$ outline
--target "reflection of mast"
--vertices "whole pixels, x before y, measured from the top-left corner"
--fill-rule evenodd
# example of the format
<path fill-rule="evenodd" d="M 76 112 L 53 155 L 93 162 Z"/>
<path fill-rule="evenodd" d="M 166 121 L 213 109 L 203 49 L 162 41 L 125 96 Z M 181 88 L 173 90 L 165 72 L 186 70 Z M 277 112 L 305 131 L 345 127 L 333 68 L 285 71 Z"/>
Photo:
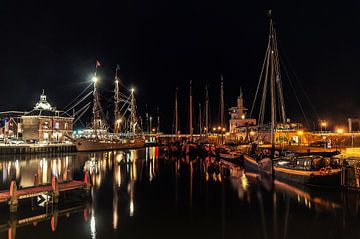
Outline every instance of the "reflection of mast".
<path fill-rule="evenodd" d="M 98 80 L 97 75 L 98 67 L 102 66 L 101 65 L 99 61 L 96 61 L 96 67 L 95 72 L 93 78 L 93 83 L 94 87 L 93 94 L 93 124 L 92 126 L 96 136 L 97 136 L 97 129 L 101 128 L 101 124 L 100 111 L 101 110 L 97 85 Z"/>
<path fill-rule="evenodd" d="M 119 72 L 120 68 L 118 64 L 116 68 L 115 80 L 115 84 L 114 97 L 115 102 L 114 119 L 114 131 L 115 133 L 119 133 L 120 131 L 120 125 L 121 121 L 120 112 L 119 106 L 120 102 L 119 85 L 120 79 L 118 75 L 118 70 Z"/>

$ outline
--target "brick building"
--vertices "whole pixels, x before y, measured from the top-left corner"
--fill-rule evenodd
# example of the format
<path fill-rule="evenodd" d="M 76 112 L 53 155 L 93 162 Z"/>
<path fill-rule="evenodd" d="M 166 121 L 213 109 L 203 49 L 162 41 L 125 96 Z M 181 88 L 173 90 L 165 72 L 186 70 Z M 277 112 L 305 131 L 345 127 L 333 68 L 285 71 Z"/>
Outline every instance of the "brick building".
<path fill-rule="evenodd" d="M 50 105 L 44 92 L 44 90 L 40 97 L 39 102 L 35 106 L 33 110 L 24 114 L 21 118 L 22 126 L 22 139 L 26 141 L 35 140 L 38 142 L 61 142 L 65 141 L 65 134 L 72 135 L 73 127 L 73 120 L 75 119 L 65 112 L 57 110 Z"/>

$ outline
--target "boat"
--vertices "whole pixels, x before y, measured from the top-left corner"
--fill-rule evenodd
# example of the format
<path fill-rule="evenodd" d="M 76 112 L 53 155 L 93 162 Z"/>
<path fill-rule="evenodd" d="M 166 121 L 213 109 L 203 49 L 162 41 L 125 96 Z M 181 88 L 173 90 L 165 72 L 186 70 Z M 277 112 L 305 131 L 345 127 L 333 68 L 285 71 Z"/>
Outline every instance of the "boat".
<path fill-rule="evenodd" d="M 228 148 L 224 147 L 219 147 L 215 149 L 213 153 L 216 158 L 227 161 L 231 163 L 236 165 L 241 166 L 243 165 L 243 161 L 244 157 L 242 153 L 236 150 L 232 150 Z"/>
<path fill-rule="evenodd" d="M 244 166 L 247 171 L 250 171 L 258 173 L 272 174 L 272 155 L 269 149 L 259 149 L 255 143 L 253 143 L 251 147 L 248 151 L 243 157 L 244 157 Z"/>
<path fill-rule="evenodd" d="M 313 155 L 309 156 L 281 157 L 273 161 L 273 174 L 275 178 L 286 182 L 293 182 L 311 186 L 325 187 L 330 188 L 336 188 L 340 187 L 341 177 L 341 166 L 336 158 L 325 157 L 317 155 Z"/>
<path fill-rule="evenodd" d="M 121 99 L 127 104 L 120 108 L 120 96 L 119 87 L 120 79 L 118 74 L 119 66 L 116 67 L 115 76 L 115 93 L 114 97 L 115 101 L 114 120 L 114 132 L 111 134 L 105 120 L 101 116 L 101 106 L 97 87 L 98 85 L 97 72 L 100 64 L 97 60 L 96 65 L 96 69 L 93 78 L 93 115 L 92 124 L 90 128 L 84 130 L 85 134 L 80 137 L 75 138 L 71 138 L 76 147 L 77 151 L 90 151 L 113 150 L 140 148 L 145 146 L 145 141 L 136 114 L 136 104 L 135 100 L 134 89 L 131 89 L 130 96 L 125 99 Z M 125 121 L 125 112 L 131 112 Z M 125 107 L 125 111 L 122 115 L 120 110 Z M 123 128 L 121 122 L 125 123 Z"/>
<path fill-rule="evenodd" d="M 246 155 L 244 155 L 244 163 L 245 169 L 261 173 L 272 174 L 272 160 L 274 159 L 275 151 L 275 131 L 278 123 L 276 117 L 277 109 L 280 109 L 280 118 L 282 123 L 286 123 L 285 108 L 280 73 L 280 63 L 277 48 L 276 35 L 271 16 L 271 11 L 269 11 L 270 23 L 268 42 L 264 60 L 254 100 L 250 114 L 251 115 L 254 107 L 261 83 L 263 80 L 263 91 L 261 103 L 258 120 L 259 130 L 266 129 L 267 132 L 270 127 L 271 135 L 271 149 L 258 149 L 255 142 L 252 143 Z M 269 125 L 265 127 L 264 123 L 265 109 L 268 89 L 269 87 L 271 102 L 271 120 Z M 279 98 L 279 106 L 277 103 Z"/>

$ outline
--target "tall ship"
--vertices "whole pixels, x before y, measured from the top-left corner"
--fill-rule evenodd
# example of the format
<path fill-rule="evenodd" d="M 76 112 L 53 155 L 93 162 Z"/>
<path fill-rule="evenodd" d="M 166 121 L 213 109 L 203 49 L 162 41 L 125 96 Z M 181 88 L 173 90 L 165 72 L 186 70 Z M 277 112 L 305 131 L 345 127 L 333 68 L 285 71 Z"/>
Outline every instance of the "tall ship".
<path fill-rule="evenodd" d="M 71 137 L 76 147 L 77 151 L 90 151 L 113 150 L 139 148 L 144 147 L 145 141 L 139 119 L 137 115 L 137 110 L 134 89 L 130 89 L 130 95 L 126 95 L 125 93 L 120 93 L 120 87 L 119 66 L 116 67 L 114 85 L 115 85 L 114 92 L 114 112 L 113 133 L 109 129 L 110 127 L 106 121 L 101 107 L 100 98 L 98 90 L 98 83 L 99 85 L 97 74 L 98 69 L 101 65 L 97 60 L 95 72 L 93 76 L 93 97 L 92 120 L 90 127 L 83 130 L 83 134 L 79 137 Z"/>

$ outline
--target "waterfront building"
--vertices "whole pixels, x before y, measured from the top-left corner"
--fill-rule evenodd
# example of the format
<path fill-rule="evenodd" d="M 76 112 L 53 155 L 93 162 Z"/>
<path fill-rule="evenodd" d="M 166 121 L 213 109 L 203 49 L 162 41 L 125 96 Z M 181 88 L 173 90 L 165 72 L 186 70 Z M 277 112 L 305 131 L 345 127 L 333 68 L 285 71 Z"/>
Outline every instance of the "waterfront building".
<path fill-rule="evenodd" d="M 237 104 L 235 107 L 231 107 L 229 110 L 230 117 L 229 126 L 229 132 L 232 139 L 236 138 L 238 140 L 247 136 L 247 133 L 251 130 L 256 130 L 256 119 L 250 118 L 247 117 L 247 109 L 246 107 L 245 109 L 242 89 L 240 87 L 240 94 L 237 99 Z"/>
<path fill-rule="evenodd" d="M 24 114 L 21 118 L 22 126 L 22 139 L 26 141 L 49 142 L 64 142 L 66 139 L 65 135 L 72 135 L 74 118 L 65 112 L 58 110 L 49 103 L 46 96 L 44 90 L 40 96 L 40 100 L 35 106 L 33 110 Z"/>
<path fill-rule="evenodd" d="M 16 138 L 21 137 L 21 116 L 25 114 L 25 112 L 15 111 L 7 111 L 3 112 L 0 112 L 0 140 L 3 141 L 6 139 L 12 138 Z"/>

